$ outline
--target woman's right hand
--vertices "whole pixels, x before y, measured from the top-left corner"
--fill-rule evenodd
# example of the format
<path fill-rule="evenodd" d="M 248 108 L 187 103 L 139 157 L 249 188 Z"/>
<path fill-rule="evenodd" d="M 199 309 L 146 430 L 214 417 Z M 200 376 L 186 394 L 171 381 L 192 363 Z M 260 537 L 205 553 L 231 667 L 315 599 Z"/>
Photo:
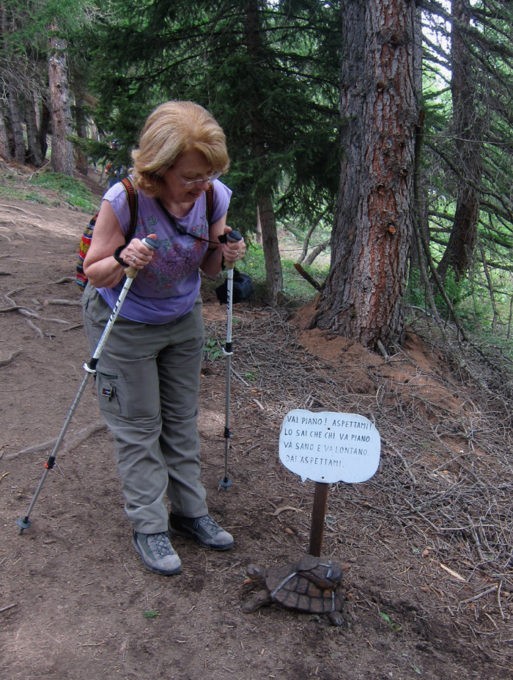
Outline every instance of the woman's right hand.
<path fill-rule="evenodd" d="M 140 270 L 147 266 L 152 261 L 155 251 L 156 250 L 148 246 L 141 240 L 137 238 L 133 238 L 119 254 L 123 261 L 130 267 Z M 151 234 L 146 238 L 156 238 L 156 234 Z"/>
<path fill-rule="evenodd" d="M 145 267 L 153 257 L 153 250 L 142 243 L 140 239 L 134 238 L 124 247 L 125 237 L 112 207 L 108 201 L 103 201 L 96 221 L 92 240 L 84 261 L 84 272 L 93 286 L 97 288 L 105 287 L 110 288 L 114 287 L 125 277 L 125 268 L 130 267 L 139 270 Z M 113 255 L 117 251 L 125 265 L 121 264 Z"/>

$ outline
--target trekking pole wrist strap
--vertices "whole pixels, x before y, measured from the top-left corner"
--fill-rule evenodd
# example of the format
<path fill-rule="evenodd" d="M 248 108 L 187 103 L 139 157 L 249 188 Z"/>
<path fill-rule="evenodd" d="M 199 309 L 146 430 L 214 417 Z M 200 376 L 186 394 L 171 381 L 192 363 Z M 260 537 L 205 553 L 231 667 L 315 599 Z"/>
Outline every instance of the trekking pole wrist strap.
<path fill-rule="evenodd" d="M 123 267 L 126 268 L 130 265 L 125 261 L 124 261 L 120 254 L 122 250 L 126 249 L 126 244 L 124 244 L 116 248 L 116 249 L 113 254 L 114 259 Z"/>

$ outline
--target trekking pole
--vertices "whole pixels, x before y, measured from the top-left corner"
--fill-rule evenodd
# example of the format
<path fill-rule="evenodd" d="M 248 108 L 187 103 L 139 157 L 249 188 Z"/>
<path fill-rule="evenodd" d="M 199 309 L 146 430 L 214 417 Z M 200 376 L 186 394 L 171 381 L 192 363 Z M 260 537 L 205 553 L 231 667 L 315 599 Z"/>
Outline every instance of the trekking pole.
<path fill-rule="evenodd" d="M 83 394 L 90 376 L 96 374 L 96 367 L 105 345 L 131 286 L 139 271 L 133 267 L 128 267 L 125 271 L 126 279 L 121 291 L 93 354 L 89 361 L 83 364 L 85 372 L 83 380 L 67 414 L 60 432 L 49 457 L 45 464 L 45 468 L 30 503 L 25 516 L 16 520 L 16 524 L 20 527 L 20 534 L 31 526 L 30 516 L 39 495 L 49 472 L 54 467 L 56 458 L 66 432 Z M 142 240 L 144 244 L 154 249 L 158 249 L 158 241 L 147 237 Z"/>
<path fill-rule="evenodd" d="M 228 476 L 228 456 L 230 445 L 230 440 L 232 435 L 230 427 L 230 407 L 231 385 L 231 361 L 233 353 L 232 336 L 233 285 L 233 275 L 234 263 L 226 266 L 227 300 L 227 321 L 226 340 L 223 352 L 226 358 L 226 378 L 225 401 L 225 419 L 224 436 L 225 440 L 224 461 L 224 477 L 219 481 L 219 489 L 227 490 L 232 486 L 232 482 Z M 239 231 L 233 230 L 220 238 L 221 242 L 232 241 L 240 241 L 242 237 Z"/>

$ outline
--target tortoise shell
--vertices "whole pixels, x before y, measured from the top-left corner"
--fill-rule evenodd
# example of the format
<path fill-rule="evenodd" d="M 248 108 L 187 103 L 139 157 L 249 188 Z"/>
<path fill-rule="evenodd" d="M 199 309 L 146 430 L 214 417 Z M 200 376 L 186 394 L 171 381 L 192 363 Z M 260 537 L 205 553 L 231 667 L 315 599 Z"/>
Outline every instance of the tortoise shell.
<path fill-rule="evenodd" d="M 264 580 L 271 600 L 287 608 L 309 613 L 324 614 L 341 610 L 342 602 L 337 590 L 342 578 L 342 569 L 331 561 L 311 556 L 305 556 L 296 563 L 269 569 L 265 571 Z"/>

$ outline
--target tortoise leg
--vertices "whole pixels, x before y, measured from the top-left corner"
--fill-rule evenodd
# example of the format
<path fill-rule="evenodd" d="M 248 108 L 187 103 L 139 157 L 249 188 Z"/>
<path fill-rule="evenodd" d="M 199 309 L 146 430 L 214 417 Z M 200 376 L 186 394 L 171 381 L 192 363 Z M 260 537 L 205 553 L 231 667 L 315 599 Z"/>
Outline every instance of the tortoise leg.
<path fill-rule="evenodd" d="M 242 604 L 242 611 L 245 613 L 250 613 L 255 611 L 259 609 L 260 607 L 270 605 L 272 601 L 268 591 L 267 590 L 263 590 L 254 593 L 246 598 Z"/>
<path fill-rule="evenodd" d="M 344 625 L 345 621 L 343 616 L 341 612 L 339 611 L 332 611 L 328 613 L 328 618 L 331 624 L 335 626 L 340 626 Z"/>

